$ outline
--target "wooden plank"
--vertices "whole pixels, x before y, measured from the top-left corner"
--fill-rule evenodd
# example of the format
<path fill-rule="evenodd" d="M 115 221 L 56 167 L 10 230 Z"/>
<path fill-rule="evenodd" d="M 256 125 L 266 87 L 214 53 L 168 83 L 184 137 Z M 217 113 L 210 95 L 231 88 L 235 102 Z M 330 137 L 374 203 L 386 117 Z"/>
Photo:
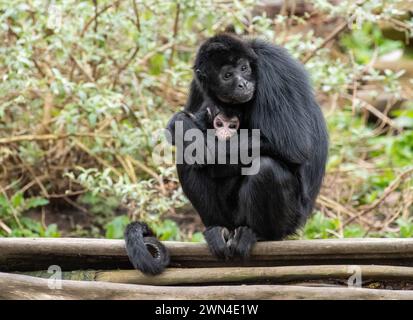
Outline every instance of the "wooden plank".
<path fill-rule="evenodd" d="M 171 266 L 180 267 L 245 266 L 317 265 L 324 264 L 369 264 L 413 266 L 413 239 L 388 239 L 371 238 L 367 239 L 340 239 L 318 240 L 294 240 L 274 242 L 259 242 L 253 249 L 251 259 L 247 261 L 219 261 L 211 255 L 206 245 L 202 243 L 164 242 L 171 254 Z M 132 267 L 126 255 L 123 240 L 62 238 L 0 238 L 0 271 L 18 271 L 47 269 L 51 265 L 59 265 L 63 270 L 88 269 L 114 269 L 118 268 L 127 269 Z"/>
<path fill-rule="evenodd" d="M 346 280 L 355 273 L 354 266 L 340 265 L 321 265 L 317 266 L 294 266 L 272 267 L 238 267 L 216 268 L 190 268 L 184 269 L 170 268 L 160 275 L 154 277 L 145 275 L 135 270 L 126 270 L 100 271 L 96 272 L 95 280 L 98 281 L 133 284 L 160 285 L 211 284 L 240 283 L 282 283 L 298 281 L 319 280 Z M 362 281 L 369 280 L 413 280 L 413 267 L 407 267 L 381 266 L 373 265 L 360 266 L 357 270 L 361 276 Z"/>
<path fill-rule="evenodd" d="M 317 287 L 270 285 L 213 286 L 201 287 L 169 287 L 110 283 L 89 281 L 62 280 L 60 289 L 49 289 L 48 280 L 29 276 L 4 273 L 0 273 L 0 299 L 117 299 L 183 299 L 198 300 L 221 299 L 328 299 L 340 300 L 347 299 L 413 299 L 413 291 L 403 290 L 392 290 L 328 287 L 321 288 Z"/>
<path fill-rule="evenodd" d="M 77 280 L 98 281 L 131 284 L 154 285 L 190 285 L 195 284 L 258 283 L 270 283 L 274 284 L 292 282 L 322 280 L 340 280 L 345 282 L 349 277 L 355 273 L 354 266 L 342 265 L 320 265 L 316 266 L 294 266 L 272 267 L 236 267 L 214 268 L 168 268 L 161 274 L 155 277 L 146 275 L 136 270 L 122 270 L 100 271 L 90 270 L 70 271 L 62 273 L 63 279 L 68 280 Z M 357 271 L 360 276 L 362 281 L 379 281 L 388 280 L 413 281 L 413 267 L 407 267 L 388 266 L 370 265 L 359 265 Z M 46 271 L 35 271 L 31 272 L 25 272 L 22 274 L 45 278 L 50 278 L 51 274 Z"/>

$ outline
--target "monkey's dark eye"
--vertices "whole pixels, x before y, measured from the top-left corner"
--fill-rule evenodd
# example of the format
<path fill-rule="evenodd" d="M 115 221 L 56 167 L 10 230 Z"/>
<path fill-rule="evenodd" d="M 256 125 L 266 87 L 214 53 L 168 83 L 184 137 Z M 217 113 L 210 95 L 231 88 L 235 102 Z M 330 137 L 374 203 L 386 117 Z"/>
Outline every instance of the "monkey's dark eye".
<path fill-rule="evenodd" d="M 216 123 L 217 128 L 218 127 L 222 127 L 223 125 L 223 124 L 219 119 Z"/>
<path fill-rule="evenodd" d="M 245 71 L 249 68 L 248 67 L 247 65 L 243 65 L 241 68 L 241 71 Z"/>
<path fill-rule="evenodd" d="M 237 127 L 237 125 L 235 124 L 230 124 L 229 127 L 231 129 L 236 129 Z"/>
<path fill-rule="evenodd" d="M 224 79 L 230 79 L 232 77 L 232 73 L 231 72 L 227 72 L 226 74 L 225 72 Z"/>

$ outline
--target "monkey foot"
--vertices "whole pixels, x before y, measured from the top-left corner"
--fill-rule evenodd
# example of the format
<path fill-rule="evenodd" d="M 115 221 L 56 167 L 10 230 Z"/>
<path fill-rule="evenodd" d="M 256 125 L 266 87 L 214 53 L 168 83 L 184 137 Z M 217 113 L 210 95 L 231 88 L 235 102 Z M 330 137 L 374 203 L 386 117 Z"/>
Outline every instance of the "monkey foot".
<path fill-rule="evenodd" d="M 250 228 L 245 226 L 242 226 L 235 229 L 231 234 L 231 236 L 227 244 L 230 250 L 231 256 L 240 258 L 245 259 L 250 256 L 250 252 L 253 246 L 257 241 L 256 235 Z"/>
<path fill-rule="evenodd" d="M 227 228 L 218 226 L 209 227 L 205 230 L 204 235 L 211 253 L 217 257 L 226 260 L 234 258 L 238 258 L 245 259 L 249 257 L 252 246 L 256 243 L 257 239 L 255 233 L 250 228 L 245 226 L 239 227 L 230 232 Z"/>
<path fill-rule="evenodd" d="M 220 259 L 229 259 L 231 255 L 230 256 L 230 251 L 227 242 L 229 238 L 230 234 L 229 230 L 227 228 L 218 226 L 208 227 L 203 233 L 206 241 L 210 250 L 212 254 Z"/>

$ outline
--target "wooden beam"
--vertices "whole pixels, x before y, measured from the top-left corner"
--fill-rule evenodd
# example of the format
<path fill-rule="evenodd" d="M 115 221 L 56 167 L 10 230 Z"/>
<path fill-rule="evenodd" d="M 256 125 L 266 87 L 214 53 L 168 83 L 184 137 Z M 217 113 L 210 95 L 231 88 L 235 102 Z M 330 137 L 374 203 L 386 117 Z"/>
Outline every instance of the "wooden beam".
<path fill-rule="evenodd" d="M 272 267 L 236 267 L 214 268 L 168 268 L 161 274 L 155 277 L 144 274 L 136 270 L 112 270 L 108 271 L 98 270 L 84 270 L 63 272 L 61 277 L 65 280 L 77 280 L 96 281 L 131 284 L 152 285 L 162 286 L 167 285 L 220 284 L 237 283 L 241 284 L 248 283 L 253 283 L 257 284 L 262 283 L 270 284 L 289 283 L 296 283 L 300 281 L 329 280 L 337 281 L 338 280 L 345 281 L 357 271 L 360 275 L 363 282 L 372 280 L 377 281 L 390 280 L 409 281 L 413 280 L 413 267 L 404 267 L 369 265 L 361 265 L 356 267 L 345 265 L 317 265 L 315 266 L 294 266 Z M 45 278 L 50 278 L 51 274 L 46 271 L 23 272 L 23 274 L 27 275 Z"/>
<path fill-rule="evenodd" d="M 0 273 L 0 299 L 117 299 L 186 299 L 195 300 L 218 299 L 333 299 L 341 300 L 346 299 L 413 299 L 413 291 L 405 290 L 392 290 L 328 287 L 316 287 L 272 285 L 211 286 L 203 287 L 166 287 L 108 283 L 103 282 L 83 281 L 62 280 L 60 289 L 50 289 L 48 280 L 29 276 L 4 273 Z"/>
<path fill-rule="evenodd" d="M 306 265 L 335 264 L 369 264 L 413 266 L 413 239 L 390 239 L 368 238 L 362 239 L 299 240 L 272 242 L 259 242 L 253 249 L 251 257 L 248 261 L 219 261 L 211 255 L 206 245 L 202 243 L 164 242 L 171 254 L 171 267 L 256 266 Z M 51 265 L 58 265 L 64 270 L 89 269 L 127 269 L 132 268 L 126 255 L 123 240 L 60 238 L 0 238 L 0 271 L 13 271 L 42 270 L 46 269 Z"/>
<path fill-rule="evenodd" d="M 96 271 L 95 280 L 99 281 L 132 284 L 159 285 L 211 284 L 240 283 L 282 283 L 313 280 L 346 280 L 355 273 L 354 266 L 340 265 L 321 265 L 317 266 L 294 266 L 272 267 L 239 267 L 217 268 L 170 268 L 160 275 L 155 277 L 145 275 L 135 270 Z M 379 266 L 373 265 L 360 266 L 357 270 L 361 276 L 362 281 L 369 280 L 413 280 L 413 268 L 409 267 Z"/>

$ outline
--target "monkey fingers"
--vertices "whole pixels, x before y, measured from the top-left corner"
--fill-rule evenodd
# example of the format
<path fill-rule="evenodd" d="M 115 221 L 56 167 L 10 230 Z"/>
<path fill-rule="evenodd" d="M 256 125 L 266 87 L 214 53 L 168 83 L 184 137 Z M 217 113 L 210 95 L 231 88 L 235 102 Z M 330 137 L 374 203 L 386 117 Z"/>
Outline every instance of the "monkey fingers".
<path fill-rule="evenodd" d="M 230 251 L 231 257 L 238 257 L 244 259 L 248 258 L 251 250 L 253 246 L 256 242 L 257 238 L 254 232 L 250 228 L 245 226 L 241 226 L 232 231 L 230 237 L 228 241 L 228 247 Z"/>
<path fill-rule="evenodd" d="M 229 259 L 231 255 L 230 256 L 230 251 L 228 247 L 227 242 L 229 239 L 230 233 L 227 228 L 218 226 L 212 227 L 207 227 L 203 234 L 210 250 L 212 254 L 220 259 Z"/>

